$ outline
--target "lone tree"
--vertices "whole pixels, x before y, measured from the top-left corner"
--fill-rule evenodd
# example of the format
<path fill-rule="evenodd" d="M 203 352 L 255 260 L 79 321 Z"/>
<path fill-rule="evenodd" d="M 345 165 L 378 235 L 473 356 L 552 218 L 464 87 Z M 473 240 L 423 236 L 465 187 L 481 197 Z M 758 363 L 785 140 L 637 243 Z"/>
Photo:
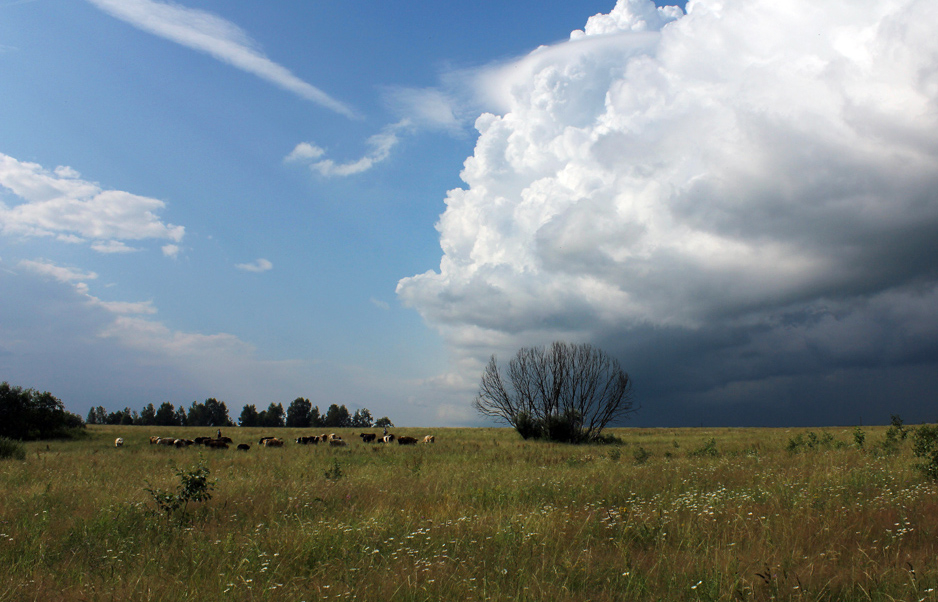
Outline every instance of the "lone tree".
<path fill-rule="evenodd" d="M 548 346 L 521 348 L 509 363 L 505 374 L 500 370 L 494 354 L 482 374 L 479 392 L 472 405 L 482 414 L 508 423 L 525 438 L 540 438 L 557 441 L 578 442 L 596 439 L 609 422 L 635 412 L 630 377 L 621 368 L 617 360 L 591 345 L 555 342 Z"/>

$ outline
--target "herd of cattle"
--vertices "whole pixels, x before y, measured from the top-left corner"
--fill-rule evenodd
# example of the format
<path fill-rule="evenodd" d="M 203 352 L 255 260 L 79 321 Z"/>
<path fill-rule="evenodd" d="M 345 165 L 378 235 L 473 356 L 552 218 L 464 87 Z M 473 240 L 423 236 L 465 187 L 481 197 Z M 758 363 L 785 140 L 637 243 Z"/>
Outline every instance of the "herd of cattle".
<path fill-rule="evenodd" d="M 191 445 L 200 445 L 215 449 L 228 449 L 233 442 L 231 438 L 219 435 L 215 437 L 197 437 L 193 439 L 187 439 L 153 436 L 148 439 L 151 445 L 173 446 L 179 448 L 187 447 Z M 401 445 L 414 445 L 421 441 L 425 443 L 435 443 L 435 437 L 431 435 L 425 436 L 422 440 L 409 436 L 397 436 L 390 434 L 381 436 L 374 433 L 359 433 L 362 443 L 378 443 L 389 444 L 396 441 Z M 334 447 L 343 447 L 349 444 L 338 435 L 334 434 L 322 434 L 324 435 L 302 436 L 295 439 L 295 444 L 314 445 L 321 443 Z M 266 436 L 259 439 L 258 445 L 266 447 L 281 447 L 285 444 L 283 439 L 271 436 Z M 237 450 L 248 451 L 251 446 L 245 442 L 237 445 Z M 125 439 L 118 437 L 115 441 L 115 447 L 122 447 Z"/>

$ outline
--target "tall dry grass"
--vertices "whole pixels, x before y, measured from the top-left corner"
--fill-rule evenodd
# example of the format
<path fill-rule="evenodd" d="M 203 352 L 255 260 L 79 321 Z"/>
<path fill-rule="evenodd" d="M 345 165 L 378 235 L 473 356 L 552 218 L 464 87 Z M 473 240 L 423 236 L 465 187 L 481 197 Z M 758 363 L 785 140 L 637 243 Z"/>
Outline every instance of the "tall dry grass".
<path fill-rule="evenodd" d="M 289 444 L 278 450 L 255 445 L 265 429 L 225 429 L 236 441 L 254 444 L 249 452 L 149 446 L 149 434 L 201 435 L 210 430 L 98 426 L 86 441 L 29 443 L 26 461 L 0 461 L 0 568 L 0 601 L 15 600 L 762 600 L 937 600 L 938 580 L 938 486 L 916 470 L 906 441 L 892 451 L 879 446 L 886 429 L 868 428 L 865 450 L 854 446 L 853 429 L 827 429 L 827 443 L 790 450 L 792 440 L 807 429 L 615 429 L 622 445 L 571 446 L 523 441 L 508 429 L 432 429 L 438 443 L 413 447 L 364 445 L 347 430 L 348 449 Z M 161 515 L 146 487 L 174 490 L 180 482 L 175 472 L 203 462 L 215 481 L 212 500 L 195 506 L 186 518 Z M 401 434 L 424 435 L 432 430 L 398 429 Z M 284 429 L 276 434 L 295 438 L 301 431 Z M 122 449 L 112 447 L 118 434 L 126 440 Z"/>

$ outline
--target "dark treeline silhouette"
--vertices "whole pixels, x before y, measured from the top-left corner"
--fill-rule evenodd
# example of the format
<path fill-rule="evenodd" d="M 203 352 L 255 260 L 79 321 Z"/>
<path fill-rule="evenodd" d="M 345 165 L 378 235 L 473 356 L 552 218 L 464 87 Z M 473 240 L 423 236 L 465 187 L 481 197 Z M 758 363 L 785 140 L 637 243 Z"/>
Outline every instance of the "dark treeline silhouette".
<path fill-rule="evenodd" d="M 155 425 L 160 426 L 233 426 L 226 404 L 213 398 L 209 398 L 202 402 L 193 401 L 188 411 L 181 405 L 177 410 L 171 402 L 164 402 L 157 408 L 151 403 L 146 405 L 139 413 L 127 407 L 121 410 L 108 413 L 103 406 L 92 407 L 85 421 L 89 424 Z"/>
<path fill-rule="evenodd" d="M 313 406 L 309 399 L 298 397 L 289 406 L 285 413 L 282 405 L 271 403 L 266 410 L 258 411 L 254 404 L 245 405 L 239 418 L 239 426 L 287 427 L 300 428 L 369 428 L 375 426 L 394 426 L 386 416 L 375 421 L 367 408 L 357 409 L 352 415 L 345 405 L 331 404 L 324 415 L 317 406 Z"/>
<path fill-rule="evenodd" d="M 345 427 L 360 428 L 394 426 L 386 416 L 374 421 L 369 410 L 364 408 L 350 414 L 345 405 L 332 404 L 324 414 L 306 398 L 298 397 L 289 406 L 285 413 L 282 403 L 271 403 L 266 410 L 258 411 L 254 404 L 245 405 L 238 420 L 240 426 L 312 428 L 324 427 L 341 428 Z M 193 401 L 188 410 L 181 404 L 177 409 L 171 402 L 164 402 L 157 408 L 151 402 L 139 412 L 126 407 L 122 410 L 110 412 L 101 406 L 91 408 L 85 421 L 89 424 L 180 426 L 209 426 L 213 427 L 234 426 L 225 402 L 210 398 L 202 402 Z"/>
<path fill-rule="evenodd" d="M 49 392 L 42 392 L 11 385 L 5 381 L 0 384 L 0 436 L 12 439 L 28 440 L 71 437 L 78 433 L 84 424 L 80 416 L 67 412 L 63 403 Z"/>

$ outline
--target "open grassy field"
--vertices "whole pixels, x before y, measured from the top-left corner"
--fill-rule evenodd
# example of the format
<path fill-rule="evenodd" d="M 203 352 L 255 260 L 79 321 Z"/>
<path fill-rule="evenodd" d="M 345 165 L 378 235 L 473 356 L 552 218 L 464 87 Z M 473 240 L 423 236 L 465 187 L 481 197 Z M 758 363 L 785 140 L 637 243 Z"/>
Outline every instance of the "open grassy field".
<path fill-rule="evenodd" d="M 249 452 L 150 446 L 149 435 L 211 435 L 214 429 L 94 426 L 85 440 L 27 443 L 27 460 L 0 460 L 0 600 L 384 600 L 594 600 L 938 600 L 938 485 L 915 468 L 908 440 L 889 452 L 881 448 L 885 427 L 867 427 L 864 449 L 855 446 L 854 429 L 612 429 L 622 445 L 571 446 L 523 441 L 509 429 L 392 429 L 396 434 L 436 435 L 436 444 L 412 446 L 363 444 L 349 431 L 340 432 L 351 445 L 342 449 L 289 443 L 281 449 L 257 447 L 257 438 L 268 433 L 291 438 L 312 431 L 223 428 L 236 441 L 253 443 Z M 201 462 L 210 469 L 213 499 L 188 505 L 187 515 L 160 513 L 147 487 L 175 491 L 181 482 L 175 470 L 191 471 Z M 125 438 L 124 448 L 113 447 L 116 435 Z"/>

